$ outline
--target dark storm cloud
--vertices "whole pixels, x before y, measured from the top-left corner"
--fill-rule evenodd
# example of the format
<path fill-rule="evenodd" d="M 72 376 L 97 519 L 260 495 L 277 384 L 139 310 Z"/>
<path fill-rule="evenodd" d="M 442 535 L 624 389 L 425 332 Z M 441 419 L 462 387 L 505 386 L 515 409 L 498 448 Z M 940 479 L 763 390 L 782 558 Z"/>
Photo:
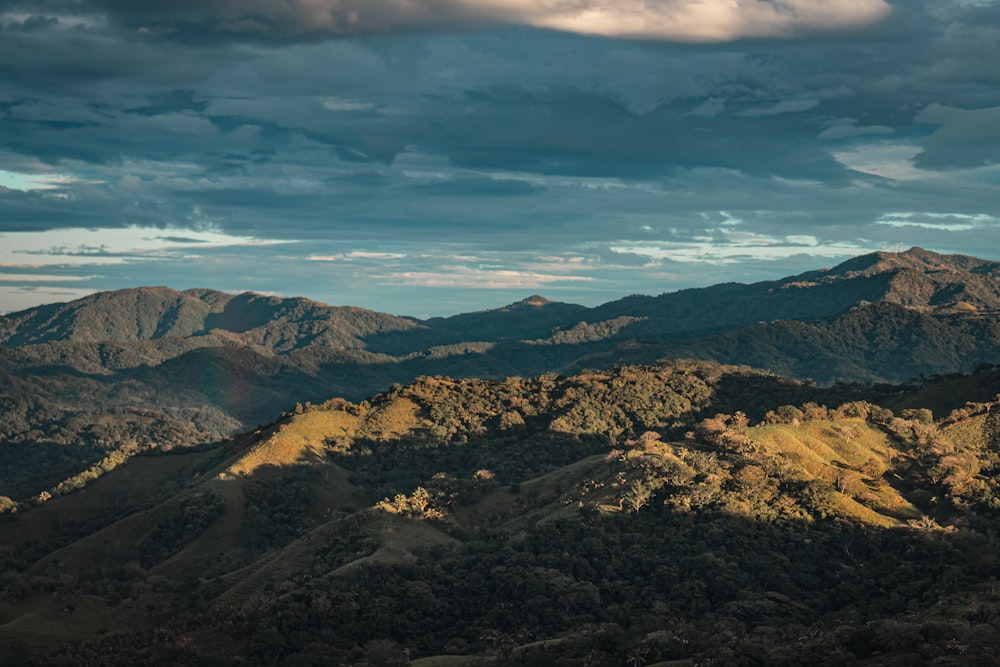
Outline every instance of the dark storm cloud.
<path fill-rule="evenodd" d="M 189 237 L 175 236 L 159 236 L 158 239 L 169 243 L 192 244 L 197 244 L 208 243 L 203 239 L 198 239 Z"/>
<path fill-rule="evenodd" d="M 165 0 L 136 3 L 128 0 L 92 0 L 89 4 L 130 28 L 150 31 L 166 36 L 177 36 L 183 39 L 217 39 L 221 36 L 240 39 L 296 39 L 365 34 L 445 23 L 458 23 L 484 16 L 486 12 L 477 12 L 474 5 L 466 7 L 462 3 L 449 0 L 297 0 Z"/>
<path fill-rule="evenodd" d="M 917 118 L 918 122 L 935 126 L 936 130 L 921 142 L 924 150 L 913 159 L 918 167 L 931 169 L 970 168 L 1000 163 L 1000 106 L 976 109 L 963 109 L 932 104 L 921 111 Z"/>
<path fill-rule="evenodd" d="M 52 192 L 26 192 L 0 187 L 0 235 L 6 231 L 26 231 L 51 229 L 55 227 L 76 226 L 94 227 L 104 224 L 107 219 L 106 212 L 94 206 L 92 201 L 74 201 L 64 197 L 54 196 Z"/>
<path fill-rule="evenodd" d="M 920 77 L 938 76 L 932 83 L 959 87 L 961 77 L 933 73 L 962 54 L 930 61 L 925 49 L 907 52 L 905 84 L 895 80 L 901 77 L 899 49 L 914 47 L 877 34 L 873 44 L 830 42 L 750 44 L 750 50 L 678 48 L 665 53 L 652 46 L 624 45 L 583 38 L 512 33 L 509 37 L 411 40 L 409 48 L 386 40 L 353 47 L 357 54 L 347 64 L 370 75 L 369 83 L 307 70 L 293 50 L 270 63 L 272 53 L 249 52 L 237 78 L 213 95 L 212 72 L 233 66 L 234 55 L 161 45 L 174 65 L 152 65 L 154 47 L 140 40 L 107 44 L 105 39 L 91 38 L 98 46 L 50 56 L 50 64 L 22 62 L 24 81 L 54 80 L 56 70 L 70 80 L 104 78 L 112 82 L 77 108 L 63 100 L 27 99 L 12 107 L 10 119 L 17 150 L 52 161 L 68 158 L 102 163 L 124 155 L 187 156 L 206 146 L 216 153 L 226 147 L 222 137 L 212 137 L 206 118 L 222 133 L 237 123 L 273 128 L 271 139 L 285 141 L 295 133 L 329 147 L 344 162 L 389 164 L 411 146 L 445 154 L 459 165 L 585 175 L 656 177 L 673 168 L 722 167 L 788 177 L 841 181 L 852 176 L 814 139 L 839 120 L 899 132 L 921 128 L 913 122 L 919 108 L 940 101 Z M 334 101 L 325 108 L 314 100 L 304 108 L 288 85 L 340 94 L 342 85 L 396 103 L 395 94 L 407 95 L 402 107 L 380 114 L 378 101 Z M 439 62 L 450 55 L 472 52 L 454 86 L 431 67 L 456 67 L 456 62 Z M 202 57 L 202 68 L 183 83 L 206 84 L 182 89 L 161 89 Z M 110 5 L 111 9 L 139 16 L 158 12 L 156 4 Z M 172 3 L 168 13 L 196 16 L 215 6 Z M 66 117 L 43 124 L 45 105 L 61 107 Z M 518 60 L 526 56 L 547 64 L 542 72 L 534 72 Z M 221 115 L 242 99 L 249 102 L 244 115 Z M 88 72 L 75 71 L 79 50 L 87 50 Z M 693 66 L 694 77 L 670 66 L 675 58 Z M 602 85 L 586 84 L 588 68 L 596 66 Z M 260 93 L 275 91 L 272 108 L 262 108 Z M 228 161 L 207 168 L 219 172 L 238 167 Z M 492 42 L 515 48 L 504 55 L 492 49 Z M 140 99 L 123 100 L 123 89 L 138 91 Z M 981 83 L 960 97 L 982 96 Z M 911 57 L 927 61 L 926 71 L 918 71 Z M 127 63 L 145 64 L 142 78 Z M 567 55 L 584 57 L 572 63 L 560 62 Z M 24 51 L 47 53 L 40 43 Z"/>
<path fill-rule="evenodd" d="M 455 254 L 451 283 L 564 286 L 552 277 L 575 271 L 579 289 L 644 291 L 629 280 L 681 280 L 669 253 L 678 252 L 687 266 L 711 244 L 730 248 L 724 260 L 756 254 L 799 266 L 789 252 L 837 253 L 909 241 L 973 254 L 995 241 L 1000 117 L 1000 5 L 936 1 L 896 3 L 886 16 L 880 2 L 747 2 L 735 17 L 730 3 L 552 1 L 442 2 L 280 2 L 276 0 L 129 3 L 111 1 L 23 2 L 0 4 L 0 187 L 0 233 L 61 228 L 160 228 L 162 243 L 199 239 L 188 230 L 213 230 L 241 238 L 302 240 L 319 254 L 342 257 L 346 248 L 399 255 L 392 269 L 352 258 L 355 278 L 341 260 L 308 263 L 341 281 L 417 286 Z M 184 271 L 220 281 L 242 252 L 290 286 L 303 268 L 301 248 L 243 245 L 199 249 Z M 637 36 L 633 15 L 664 39 L 629 41 L 605 35 Z M 664 11 L 697 7 L 688 24 L 662 22 Z M 799 22 L 766 21 L 778 6 L 800 9 Z M 571 7 L 589 7 L 601 21 L 572 24 Z M 110 267 L 117 277 L 154 274 L 149 255 L 143 271 Z M 863 25 L 846 21 L 851 7 L 873 11 Z M 522 25 L 475 30 L 481 19 Z M 530 253 L 544 254 L 551 266 L 528 266 Z M 511 274 L 490 274 L 509 260 Z"/>
<path fill-rule="evenodd" d="M 612 96 L 577 90 L 556 88 L 539 91 L 509 89 L 485 91 L 469 95 L 461 117 L 447 125 L 441 144 L 456 163 L 465 166 L 523 170 L 580 175 L 654 178 L 678 168 L 715 167 L 737 169 L 751 173 L 834 181 L 848 179 L 849 173 L 821 147 L 810 141 L 817 131 L 810 123 L 793 123 L 777 114 L 763 114 L 758 118 L 704 119 L 686 112 L 686 99 L 675 106 L 665 104 L 641 115 L 629 111 L 627 103 Z"/>

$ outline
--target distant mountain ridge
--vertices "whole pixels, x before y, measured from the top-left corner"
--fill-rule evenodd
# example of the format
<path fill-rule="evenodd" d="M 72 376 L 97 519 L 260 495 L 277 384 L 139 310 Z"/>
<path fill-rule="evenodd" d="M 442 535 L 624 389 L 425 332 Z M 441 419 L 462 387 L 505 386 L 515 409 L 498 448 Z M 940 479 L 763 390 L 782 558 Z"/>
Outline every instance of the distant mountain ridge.
<path fill-rule="evenodd" d="M 166 287 L 141 287 L 100 293 L 67 303 L 42 306 L 0 317 L 0 345 L 15 346 L 61 341 L 70 341 L 91 343 L 187 338 L 212 334 L 237 334 L 244 344 L 266 347 L 278 352 L 286 352 L 313 344 L 344 348 L 356 346 L 357 338 L 382 331 L 415 327 L 413 320 L 377 313 L 360 308 L 328 306 L 305 298 L 280 298 L 250 293 L 233 295 L 208 289 L 195 289 L 179 292 Z"/>
<path fill-rule="evenodd" d="M 551 301 L 537 294 L 501 308 L 421 321 L 350 306 L 331 306 L 300 297 L 281 298 L 249 292 L 235 295 L 202 288 L 178 292 L 166 287 L 143 287 L 104 292 L 67 303 L 45 305 L 0 317 L 0 345 L 11 347 L 57 341 L 116 342 L 236 334 L 239 342 L 285 353 L 315 345 L 344 349 L 389 348 L 395 352 L 471 340 L 529 339 L 577 324 L 583 318 L 591 323 L 626 316 L 650 318 L 662 332 L 688 337 L 712 329 L 721 330 L 777 319 L 812 320 L 833 316 L 860 304 L 884 302 L 939 311 L 958 308 L 970 311 L 1000 311 L 1000 263 L 962 255 L 941 255 L 917 247 L 901 253 L 877 252 L 857 257 L 832 267 L 778 280 L 750 284 L 728 283 L 650 296 L 630 296 L 592 308 Z"/>
<path fill-rule="evenodd" d="M 106 415 L 123 411 L 140 420 L 158 415 L 149 430 L 168 435 L 159 443 L 165 447 L 203 440 L 216 438 L 269 421 L 295 403 L 319 403 L 337 395 L 357 402 L 394 384 L 429 375 L 490 378 L 574 372 L 670 358 L 692 358 L 747 365 L 826 385 L 838 382 L 903 382 L 915 377 L 967 371 L 978 363 L 1000 361 L 1000 263 L 966 256 L 937 254 L 917 247 L 902 253 L 875 252 L 827 268 L 754 284 L 729 283 L 650 296 L 630 296 L 592 308 L 532 296 L 506 307 L 420 321 L 349 306 L 330 306 L 307 299 L 150 287 L 105 292 L 64 304 L 50 304 L 0 317 L 0 450 L 0 470 L 23 447 L 60 447 L 71 444 L 83 461 L 99 460 L 115 433 L 82 431 L 81 423 L 115 423 Z M 12 472 L 0 472 L 0 487 L 11 482 Z M 25 478 L 17 488 L 32 488 L 36 483 Z"/>

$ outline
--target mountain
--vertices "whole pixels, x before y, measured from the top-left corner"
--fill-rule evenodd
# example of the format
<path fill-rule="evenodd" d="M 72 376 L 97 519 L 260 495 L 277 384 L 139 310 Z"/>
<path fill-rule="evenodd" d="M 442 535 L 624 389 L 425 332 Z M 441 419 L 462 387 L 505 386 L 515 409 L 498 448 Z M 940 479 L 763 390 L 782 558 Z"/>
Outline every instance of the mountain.
<path fill-rule="evenodd" d="M 916 376 L 954 373 L 1000 357 L 1000 317 L 998 313 L 982 311 L 929 313 L 918 307 L 909 307 L 890 302 L 859 305 L 839 315 L 812 321 L 778 320 L 706 337 L 678 349 L 686 354 L 728 363 L 744 363 L 796 377 L 816 378 L 826 383 L 834 381 L 859 382 L 903 382 Z"/>
<path fill-rule="evenodd" d="M 295 403 L 320 403 L 337 396 L 356 402 L 389 386 L 429 375 L 492 378 L 573 372 L 669 358 L 693 358 L 753 366 L 825 385 L 837 382 L 892 383 L 959 372 L 1000 359 L 1000 264 L 970 257 L 938 254 L 915 248 L 902 253 L 871 253 L 830 268 L 751 285 L 726 284 L 653 296 L 633 296 L 592 308 L 555 302 L 536 295 L 502 308 L 421 321 L 350 307 L 335 307 L 300 298 L 281 298 L 250 293 L 233 295 L 205 289 L 177 292 L 161 286 L 103 293 L 64 304 L 48 305 L 0 317 L 0 493 L 19 498 L 42 492 L 74 469 L 88 469 L 119 447 L 169 447 L 209 441 L 271 421 Z M 16 466 L 27 456 L 39 465 Z"/>
<path fill-rule="evenodd" d="M 854 258 L 835 267 L 778 280 L 747 285 L 732 283 L 663 294 L 657 297 L 633 296 L 592 308 L 554 302 L 537 295 L 499 309 L 419 321 L 351 307 L 334 307 L 301 298 L 277 298 L 247 292 L 236 296 L 206 289 L 177 292 L 166 287 L 140 288 L 101 293 L 64 304 L 51 304 L 0 317 L 0 344 L 11 347 L 58 341 L 97 343 L 193 338 L 212 335 L 240 344 L 285 353 L 312 346 L 406 354 L 436 346 L 481 341 L 539 339 L 584 321 L 593 324 L 630 316 L 649 323 L 636 330 L 685 338 L 781 319 L 805 321 L 832 317 L 865 303 L 890 303 L 934 313 L 994 313 L 1000 310 L 1000 263 L 959 255 L 942 255 L 918 248 L 900 253 L 879 252 Z"/>
<path fill-rule="evenodd" d="M 915 249 L 902 253 L 871 253 L 827 269 L 752 285 L 728 284 L 651 296 L 633 296 L 592 308 L 531 297 L 502 308 L 423 321 L 300 299 L 159 287 L 109 292 L 0 317 L 0 665 L 494 665 L 994 665 L 1000 655 L 1000 599 L 996 591 L 1000 497 L 1000 263 Z"/>
<path fill-rule="evenodd" d="M 0 318 L 0 344 L 12 347 L 50 342 L 100 343 L 145 341 L 212 336 L 204 346 L 216 346 L 224 339 L 246 346 L 256 346 L 283 353 L 313 345 L 320 345 L 337 349 L 352 349 L 360 346 L 359 339 L 381 332 L 410 329 L 417 325 L 414 321 L 352 307 L 334 307 L 302 298 L 277 298 L 251 293 L 236 296 L 207 289 L 197 289 L 180 292 L 164 287 L 149 287 L 100 293 L 68 303 L 42 306 Z"/>
<path fill-rule="evenodd" d="M 943 381 L 937 392 L 963 407 L 938 419 L 925 407 L 886 408 L 887 401 L 919 403 L 938 385 L 887 388 L 880 397 L 861 387 L 822 387 L 743 367 L 689 361 L 502 380 L 426 377 L 353 402 L 337 399 L 284 413 L 278 420 L 222 442 L 196 447 L 141 451 L 102 464 L 108 470 L 45 494 L 0 517 L 0 655 L 8 664 L 499 665 L 943 665 L 992 664 L 1000 651 L 1000 602 L 995 587 L 1000 511 L 1000 403 L 964 397 L 1000 383 L 997 369 Z"/>

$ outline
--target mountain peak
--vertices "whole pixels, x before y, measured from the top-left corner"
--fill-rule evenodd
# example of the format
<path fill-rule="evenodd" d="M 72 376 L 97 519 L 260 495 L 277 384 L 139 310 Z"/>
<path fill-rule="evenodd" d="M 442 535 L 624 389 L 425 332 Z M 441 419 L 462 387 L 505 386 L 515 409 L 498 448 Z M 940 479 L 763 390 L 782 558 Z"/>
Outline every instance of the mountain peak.
<path fill-rule="evenodd" d="M 951 271 L 967 272 L 990 262 L 963 255 L 947 255 L 934 252 L 916 246 L 902 252 L 878 251 L 858 256 L 843 262 L 827 272 L 827 275 L 847 277 L 858 276 L 870 276 L 882 273 L 904 270 L 914 270 L 922 272 Z"/>
<path fill-rule="evenodd" d="M 554 303 L 541 295 L 534 294 L 511 305 L 513 306 L 521 306 L 542 307 Z"/>

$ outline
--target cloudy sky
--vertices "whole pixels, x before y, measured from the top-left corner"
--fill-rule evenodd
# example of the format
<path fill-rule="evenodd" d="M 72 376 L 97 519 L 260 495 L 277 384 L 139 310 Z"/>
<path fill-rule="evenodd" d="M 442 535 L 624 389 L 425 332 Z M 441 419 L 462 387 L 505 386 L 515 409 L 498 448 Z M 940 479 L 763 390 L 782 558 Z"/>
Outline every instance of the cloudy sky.
<path fill-rule="evenodd" d="M 552 299 L 593 305 L 633 293 L 654 294 L 724 281 L 752 282 L 819 268 L 867 251 L 915 246 L 1000 260 L 1000 3 L 983 0 L 175 0 L 0 0 L 0 313 L 124 286 L 161 285 L 294 295 L 420 317 L 497 307 L 537 292 Z"/>

